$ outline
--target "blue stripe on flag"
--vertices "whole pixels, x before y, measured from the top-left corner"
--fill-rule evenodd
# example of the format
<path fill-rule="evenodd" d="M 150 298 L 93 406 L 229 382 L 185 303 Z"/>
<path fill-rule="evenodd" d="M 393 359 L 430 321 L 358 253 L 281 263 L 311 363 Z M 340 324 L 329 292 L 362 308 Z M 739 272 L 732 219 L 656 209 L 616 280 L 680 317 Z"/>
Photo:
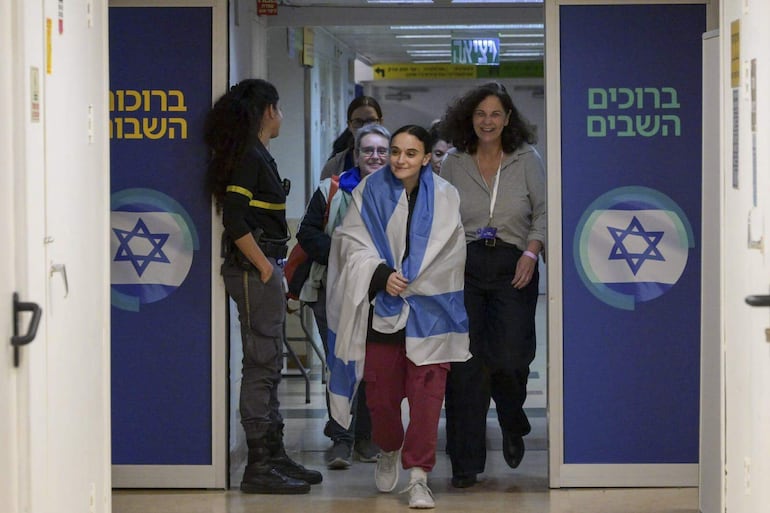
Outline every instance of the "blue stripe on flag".
<path fill-rule="evenodd" d="M 329 352 L 327 356 L 327 364 L 330 370 L 328 387 L 330 392 L 339 395 L 352 399 L 355 389 L 357 379 L 356 374 L 355 361 L 345 362 L 334 355 L 334 348 L 336 340 L 336 333 L 330 330 L 328 333 L 328 342 Z"/>
<path fill-rule="evenodd" d="M 463 291 L 455 291 L 432 296 L 411 296 L 406 299 L 415 314 L 410 316 L 406 328 L 406 336 L 414 338 L 423 338 L 448 333 L 468 333 L 468 322 L 467 315 L 464 305 L 464 298 Z"/>
<path fill-rule="evenodd" d="M 403 268 L 402 272 L 407 279 L 411 281 L 418 275 L 428 246 L 433 225 L 434 204 L 435 200 L 434 195 L 433 173 L 430 167 L 426 166 L 421 169 L 420 180 L 420 185 L 409 229 L 409 254 L 403 263 Z"/>
<path fill-rule="evenodd" d="M 399 268 L 390 250 L 386 232 L 388 223 L 399 201 L 403 188 L 401 182 L 393 176 L 388 165 L 369 176 L 362 194 L 361 216 L 380 255 L 391 268 Z"/>
<path fill-rule="evenodd" d="M 387 235 L 387 227 L 392 215 L 402 196 L 403 186 L 400 180 L 394 177 L 388 165 L 369 177 L 362 198 L 362 218 L 380 255 L 390 267 L 401 270 L 403 275 L 411 281 L 419 274 L 431 235 L 435 199 L 434 194 L 433 173 L 427 165 L 421 169 L 419 190 L 409 229 L 409 254 L 403 263 L 396 262 L 389 246 Z M 375 305 L 375 313 L 379 316 L 385 318 L 398 315 L 403 307 L 402 299 L 379 291 Z M 389 195 L 382 196 L 383 191 L 388 191 Z"/>

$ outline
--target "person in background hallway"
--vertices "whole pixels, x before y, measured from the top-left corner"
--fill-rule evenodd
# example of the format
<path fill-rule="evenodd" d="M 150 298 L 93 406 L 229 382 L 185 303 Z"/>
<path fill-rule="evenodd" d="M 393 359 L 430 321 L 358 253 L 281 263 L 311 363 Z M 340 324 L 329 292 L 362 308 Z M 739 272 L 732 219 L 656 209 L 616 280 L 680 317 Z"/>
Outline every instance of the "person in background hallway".
<path fill-rule="evenodd" d="M 328 201 L 332 178 L 323 179 L 310 201 L 297 233 L 297 239 L 313 262 L 308 279 L 302 289 L 300 299 L 308 304 L 313 311 L 327 357 L 330 355 L 327 340 L 326 294 L 327 266 L 332 234 L 337 226 L 342 222 L 352 198 L 352 191 L 364 177 L 386 165 L 390 151 L 389 147 L 390 133 L 384 126 L 370 123 L 355 131 L 354 154 L 358 164 L 339 176 L 339 191 L 332 196 L 332 202 Z M 355 411 L 350 429 L 345 429 L 336 422 L 328 410 L 329 418 L 323 433 L 330 438 L 333 444 L 326 452 L 326 462 L 329 469 L 344 469 L 350 467 L 353 454 L 362 462 L 376 462 L 380 449 L 371 439 L 371 420 L 366 403 L 365 386 L 361 383 L 353 407 Z M 327 394 L 327 411 L 329 406 Z"/>
<path fill-rule="evenodd" d="M 461 215 L 468 247 L 465 275 L 465 303 L 469 319 L 471 360 L 453 363 L 447 384 L 446 403 L 447 450 L 452 464 L 452 485 L 459 488 L 472 486 L 485 468 L 486 453 L 485 436 L 490 397 L 494 399 L 503 436 L 503 455 L 509 467 L 518 468 L 525 451 L 523 437 L 530 432 L 531 426 L 523 409 L 530 365 L 536 355 L 535 314 L 538 292 L 538 258 L 546 239 L 545 173 L 541 158 L 533 147 L 534 133 L 520 115 L 504 87 L 496 83 L 489 83 L 471 90 L 449 107 L 442 121 L 443 130 L 457 148 L 457 153 L 450 153 L 441 168 L 441 175 L 456 187 L 461 199 Z"/>
<path fill-rule="evenodd" d="M 342 225 L 334 231 L 329 257 L 328 280 L 336 285 L 327 289 L 330 361 L 329 397 L 333 416 L 342 426 L 350 423 L 350 405 L 357 383 L 363 378 L 367 387 L 367 403 L 372 417 L 373 439 L 382 449 L 375 471 L 375 483 L 379 491 L 391 492 L 398 483 L 400 458 L 404 469 L 410 470 L 409 507 L 422 509 L 435 507 L 433 495 L 427 483 L 427 475 L 435 465 L 438 423 L 443 401 L 449 363 L 470 358 L 466 316 L 462 298 L 463 276 L 466 249 L 457 192 L 450 184 L 432 172 L 429 165 L 431 141 L 427 129 L 408 124 L 396 131 L 390 140 L 390 165 L 366 177 L 353 192 L 353 200 Z M 401 402 L 408 399 L 410 416 L 406 432 L 402 423 Z"/>
<path fill-rule="evenodd" d="M 350 103 L 347 110 L 347 127 L 333 143 L 332 154 L 321 171 L 320 179 L 322 180 L 341 173 L 353 167 L 356 163 L 353 156 L 354 132 L 367 124 L 382 124 L 383 117 L 381 107 L 375 99 L 369 96 L 360 96 L 353 99 Z"/>
<path fill-rule="evenodd" d="M 446 140 L 441 132 L 441 125 L 440 120 L 435 120 L 430 127 L 430 133 L 432 141 L 433 141 L 431 151 L 431 165 L 435 173 L 440 174 L 441 170 L 441 166 L 447 155 L 453 148 L 452 144 Z"/>
<path fill-rule="evenodd" d="M 275 162 L 268 149 L 270 139 L 279 136 L 282 119 L 277 89 L 270 83 L 259 79 L 246 79 L 235 85 L 215 103 L 205 119 L 205 141 L 210 151 L 207 178 L 209 189 L 223 217 L 224 228 L 222 273 L 226 290 L 238 306 L 243 349 L 243 365 L 240 395 L 240 415 L 248 446 L 248 461 L 240 487 L 245 493 L 307 494 L 311 484 L 321 483 L 322 475 L 291 460 L 285 451 L 283 441 L 283 420 L 279 411 L 278 386 L 281 379 L 283 347 L 283 327 L 286 309 L 282 270 L 276 261 L 286 257 L 288 234 L 285 205 L 290 183 L 281 179 Z"/>

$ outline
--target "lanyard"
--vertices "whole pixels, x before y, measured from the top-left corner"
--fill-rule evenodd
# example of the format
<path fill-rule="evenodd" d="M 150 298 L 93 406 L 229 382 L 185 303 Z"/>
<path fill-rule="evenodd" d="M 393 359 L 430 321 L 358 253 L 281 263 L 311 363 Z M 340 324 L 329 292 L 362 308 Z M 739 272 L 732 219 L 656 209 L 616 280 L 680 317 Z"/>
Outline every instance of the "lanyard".
<path fill-rule="evenodd" d="M 497 170 L 495 177 L 490 203 L 490 208 L 489 217 L 487 225 L 491 226 L 492 219 L 498 191 L 499 181 L 500 174 L 503 157 L 503 153 L 501 151 L 500 163 Z"/>

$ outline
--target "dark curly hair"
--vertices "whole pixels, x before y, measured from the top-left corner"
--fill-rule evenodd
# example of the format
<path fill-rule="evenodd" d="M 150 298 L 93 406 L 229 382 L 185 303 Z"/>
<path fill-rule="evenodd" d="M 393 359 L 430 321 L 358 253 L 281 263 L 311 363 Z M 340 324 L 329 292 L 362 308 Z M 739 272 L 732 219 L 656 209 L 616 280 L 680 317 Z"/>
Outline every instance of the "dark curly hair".
<path fill-rule="evenodd" d="M 505 111 L 510 113 L 509 124 L 502 129 L 502 147 L 504 152 L 510 153 L 525 143 L 534 144 L 536 140 L 535 134 L 529 122 L 521 116 L 503 85 L 496 82 L 491 82 L 479 86 L 471 90 L 456 100 L 454 104 L 449 106 L 441 122 L 441 133 L 460 151 L 473 154 L 477 151 L 478 139 L 473 126 L 473 114 L 480 103 L 489 96 L 496 96 L 501 102 Z"/>
<path fill-rule="evenodd" d="M 231 89 L 216 101 L 206 117 L 204 127 L 204 140 L 210 152 L 206 181 L 208 189 L 216 202 L 217 210 L 220 210 L 224 199 L 226 188 L 229 184 L 232 172 L 248 149 L 256 143 L 261 129 L 261 123 L 264 112 L 271 105 L 277 107 L 279 96 L 276 87 L 269 82 L 261 79 L 246 79 L 231 87 Z"/>

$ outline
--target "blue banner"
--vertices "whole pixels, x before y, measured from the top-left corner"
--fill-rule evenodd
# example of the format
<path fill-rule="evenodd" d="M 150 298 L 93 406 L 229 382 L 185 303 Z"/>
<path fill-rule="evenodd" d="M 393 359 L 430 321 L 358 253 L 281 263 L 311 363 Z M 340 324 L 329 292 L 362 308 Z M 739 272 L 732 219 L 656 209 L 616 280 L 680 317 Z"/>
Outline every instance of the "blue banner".
<path fill-rule="evenodd" d="M 212 460 L 211 389 L 211 206 L 205 191 L 206 149 L 202 141 L 203 123 L 212 99 L 212 8 L 114 8 L 109 9 L 110 57 L 111 215 L 112 349 L 112 463 L 119 465 L 210 465 Z"/>
<path fill-rule="evenodd" d="M 573 5 L 560 7 L 562 178 L 564 464 L 697 463 L 699 443 L 699 401 L 701 238 L 701 47 L 706 18 L 704 5 Z"/>

